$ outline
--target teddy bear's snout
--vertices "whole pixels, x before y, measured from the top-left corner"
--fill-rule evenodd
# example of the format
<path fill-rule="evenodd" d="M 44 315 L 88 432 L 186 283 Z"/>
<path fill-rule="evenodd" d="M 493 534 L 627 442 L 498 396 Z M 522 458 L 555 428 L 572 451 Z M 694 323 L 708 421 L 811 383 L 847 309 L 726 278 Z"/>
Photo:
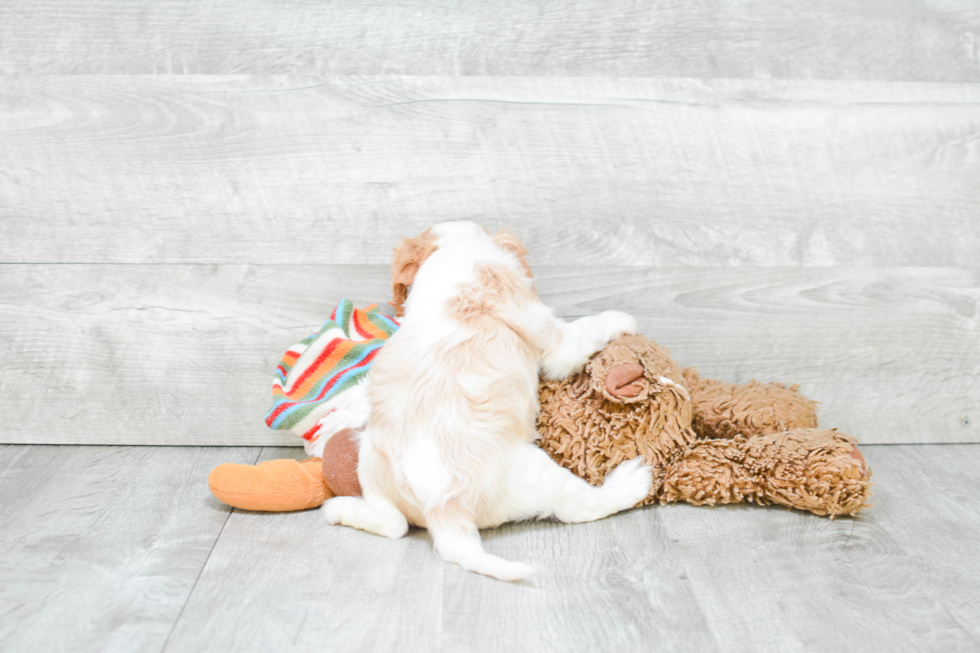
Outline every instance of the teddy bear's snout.
<path fill-rule="evenodd" d="M 643 376 L 645 371 L 643 366 L 638 363 L 616 365 L 610 368 L 607 373 L 606 384 L 606 390 L 610 395 L 624 398 L 633 397 L 639 394 L 642 390 L 642 386 L 634 382 L 640 380 Z"/>

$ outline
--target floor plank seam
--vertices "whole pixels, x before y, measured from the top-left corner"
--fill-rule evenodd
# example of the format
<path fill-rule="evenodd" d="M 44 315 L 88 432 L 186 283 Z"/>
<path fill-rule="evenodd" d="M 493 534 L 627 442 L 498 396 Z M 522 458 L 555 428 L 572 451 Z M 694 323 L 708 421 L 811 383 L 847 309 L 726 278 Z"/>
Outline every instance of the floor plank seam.
<path fill-rule="evenodd" d="M 199 572 L 168 634 L 161 649 L 161 653 L 166 651 L 173 634 L 183 615 L 187 605 L 190 601 L 208 563 L 213 553 L 230 518 L 235 511 L 235 507 L 230 509 L 222 526 L 215 538 L 207 557 L 203 563 Z M 264 447 L 259 447 L 256 457 L 252 464 L 255 465 L 261 457 Z"/>
<path fill-rule="evenodd" d="M 168 646 L 174 631 L 183 615 L 184 611 L 192 596 L 211 556 L 231 515 L 233 514 L 235 509 L 233 507 L 228 513 L 220 531 L 217 535 L 207 556 L 187 596 L 161 649 L 161 653 L 165 652 Z"/>

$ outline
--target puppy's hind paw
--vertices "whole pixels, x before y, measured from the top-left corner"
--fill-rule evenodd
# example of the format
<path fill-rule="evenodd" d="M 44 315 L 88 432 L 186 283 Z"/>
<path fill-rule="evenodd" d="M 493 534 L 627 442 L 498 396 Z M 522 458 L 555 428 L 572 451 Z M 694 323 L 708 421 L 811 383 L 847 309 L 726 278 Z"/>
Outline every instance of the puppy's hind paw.
<path fill-rule="evenodd" d="M 321 508 L 321 514 L 326 522 L 333 525 L 347 525 L 344 520 L 345 516 L 349 516 L 352 511 L 352 502 L 349 497 L 343 497 L 340 499 L 349 499 L 346 501 L 342 500 L 338 501 L 334 498 L 326 501 Z"/>
<path fill-rule="evenodd" d="M 605 479 L 602 488 L 616 507 L 616 511 L 623 510 L 633 507 L 647 497 L 652 487 L 652 468 L 646 465 L 642 457 L 638 457 L 622 463 L 610 474 Z"/>
<path fill-rule="evenodd" d="M 408 527 L 405 517 L 392 506 L 386 504 L 370 503 L 360 498 L 343 496 L 332 498 L 325 502 L 321 508 L 325 520 L 330 524 L 347 526 L 370 532 L 393 539 L 399 538 L 406 534 Z"/>

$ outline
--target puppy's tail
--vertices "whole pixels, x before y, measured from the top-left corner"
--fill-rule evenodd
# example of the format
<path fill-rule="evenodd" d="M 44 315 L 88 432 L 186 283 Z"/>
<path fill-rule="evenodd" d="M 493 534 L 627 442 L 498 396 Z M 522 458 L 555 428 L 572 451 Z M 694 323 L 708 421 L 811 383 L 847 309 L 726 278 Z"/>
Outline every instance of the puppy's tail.
<path fill-rule="evenodd" d="M 486 552 L 483 548 L 478 528 L 472 520 L 461 515 L 460 511 L 452 509 L 450 504 L 425 512 L 426 526 L 432 537 L 437 554 L 448 562 L 457 564 L 468 570 L 506 581 L 520 580 L 533 572 L 533 567 L 524 563 L 508 561 Z"/>

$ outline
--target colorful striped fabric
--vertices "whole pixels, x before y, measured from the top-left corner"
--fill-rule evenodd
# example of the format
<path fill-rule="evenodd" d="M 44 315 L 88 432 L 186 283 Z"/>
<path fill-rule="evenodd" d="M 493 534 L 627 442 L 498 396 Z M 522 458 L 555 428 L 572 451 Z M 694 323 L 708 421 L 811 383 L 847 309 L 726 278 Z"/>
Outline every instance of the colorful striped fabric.
<path fill-rule="evenodd" d="M 291 347 L 283 356 L 275 372 L 273 383 L 273 405 L 266 417 L 266 424 L 273 429 L 290 430 L 307 441 L 307 451 L 311 451 L 311 444 L 321 439 L 317 449 L 322 450 L 322 442 L 332 433 L 321 433 L 321 420 L 332 413 L 345 413 L 350 419 L 366 421 L 365 410 L 369 410 L 366 398 L 367 378 L 373 359 L 383 344 L 400 327 L 396 321 L 380 312 L 375 303 L 365 309 L 356 309 L 350 300 L 342 299 L 320 330 Z M 348 398 L 352 400 L 356 394 L 358 409 L 353 411 L 343 404 Z M 344 423 L 340 427 L 364 425 Z"/>

